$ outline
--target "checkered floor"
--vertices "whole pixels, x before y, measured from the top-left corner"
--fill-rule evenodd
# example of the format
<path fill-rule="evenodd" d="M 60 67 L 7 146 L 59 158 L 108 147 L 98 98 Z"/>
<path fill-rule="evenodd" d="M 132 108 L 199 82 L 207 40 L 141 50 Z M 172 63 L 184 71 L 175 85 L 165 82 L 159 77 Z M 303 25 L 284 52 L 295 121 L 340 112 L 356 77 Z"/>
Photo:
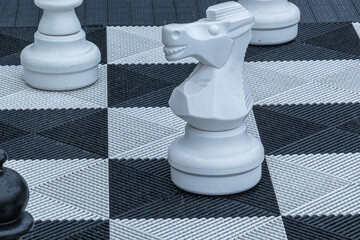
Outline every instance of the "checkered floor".
<path fill-rule="evenodd" d="M 94 85 L 77 91 L 49 92 L 32 89 L 24 83 L 19 58 L 20 51 L 32 41 L 40 13 L 30 0 L 13 0 L 0 2 L 0 9 L 4 17 L 0 22 L 0 130 L 0 148 L 6 150 L 11 160 L 5 164 L 22 174 L 30 187 L 31 196 L 27 210 L 34 216 L 36 223 L 34 230 L 23 239 L 78 239 L 160 240 L 187 239 L 360 239 L 360 22 L 360 5 L 358 1 L 345 0 L 341 1 L 302 0 L 292 1 L 298 4 L 303 14 L 298 38 L 291 43 L 272 47 L 248 47 L 244 70 L 255 101 L 255 106 L 247 119 L 248 131 L 262 140 L 266 152 L 261 183 L 245 193 L 220 197 L 208 197 L 189 194 L 172 185 L 167 160 L 167 147 L 175 138 L 183 134 L 185 123 L 168 109 L 168 100 L 173 89 L 189 76 L 197 62 L 191 58 L 171 64 L 164 59 L 161 40 L 161 25 L 173 22 L 187 22 L 202 17 L 207 6 L 219 1 L 104 0 L 98 1 L 88 0 L 77 11 L 87 33 L 87 39 L 98 45 L 102 53 L 99 79 Z"/>

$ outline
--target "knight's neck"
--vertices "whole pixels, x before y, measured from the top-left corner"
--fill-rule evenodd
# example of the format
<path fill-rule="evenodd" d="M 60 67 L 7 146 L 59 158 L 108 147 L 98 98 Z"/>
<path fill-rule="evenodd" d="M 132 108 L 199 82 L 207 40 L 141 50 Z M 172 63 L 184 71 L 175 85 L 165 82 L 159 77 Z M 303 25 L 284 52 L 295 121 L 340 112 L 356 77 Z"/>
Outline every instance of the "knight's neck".
<path fill-rule="evenodd" d="M 250 38 L 249 39 L 247 35 L 250 33 L 246 33 L 246 35 L 244 35 L 234 40 L 234 43 L 231 52 L 231 54 L 228 60 L 225 64 L 225 65 L 218 69 L 220 71 L 229 72 L 229 71 L 237 73 L 242 74 L 244 61 L 246 50 L 247 49 Z"/>

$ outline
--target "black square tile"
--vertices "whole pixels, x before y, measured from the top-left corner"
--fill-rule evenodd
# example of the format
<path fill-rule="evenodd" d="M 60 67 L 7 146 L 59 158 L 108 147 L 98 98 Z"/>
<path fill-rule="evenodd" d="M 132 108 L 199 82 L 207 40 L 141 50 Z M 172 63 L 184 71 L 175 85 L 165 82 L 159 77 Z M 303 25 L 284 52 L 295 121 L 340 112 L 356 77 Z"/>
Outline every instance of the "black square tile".
<path fill-rule="evenodd" d="M 165 81 L 156 78 L 150 77 L 144 74 L 140 71 L 135 71 L 129 70 L 125 68 L 121 65 L 108 65 L 108 106 L 111 107 L 116 106 L 124 102 L 150 93 L 164 88 L 170 86 L 171 84 Z"/>
<path fill-rule="evenodd" d="M 0 143 L 2 143 L 28 134 L 28 132 L 21 130 L 11 126 L 0 123 Z"/>
<path fill-rule="evenodd" d="M 109 163 L 109 177 L 110 199 L 110 215 L 112 219 L 117 218 L 121 215 L 126 215 L 129 211 L 149 205 L 150 203 L 163 200 L 178 193 L 178 189 L 173 185 L 170 179 L 162 178 L 145 171 L 124 164 L 122 163 L 127 161 L 121 160 L 111 159 Z"/>
<path fill-rule="evenodd" d="M 100 50 L 101 54 L 101 64 L 106 64 L 107 62 L 107 42 L 106 31 L 106 27 L 102 26 L 88 26 L 83 29 L 87 32 L 86 37 L 87 40 L 97 45 Z"/>
<path fill-rule="evenodd" d="M 297 141 L 301 139 L 314 134 L 321 131 L 327 127 L 322 125 L 304 120 L 291 116 L 283 114 L 278 113 L 270 110 L 263 106 L 254 106 L 253 110 L 261 139 L 267 154 L 275 150 Z"/>
<path fill-rule="evenodd" d="M 58 126 L 39 133 L 41 135 L 67 144 L 84 150 L 101 156 L 107 159 L 108 151 L 108 120 L 107 109 L 103 109 L 91 114 L 75 119 L 64 124 Z"/>
<path fill-rule="evenodd" d="M 342 52 L 360 57 L 360 42 L 359 37 L 351 23 L 347 25 L 337 29 L 330 32 L 325 33 L 319 36 L 306 40 L 305 42 L 312 45 L 317 46 L 336 51 Z"/>
<path fill-rule="evenodd" d="M 360 116 L 359 116 L 355 118 L 345 123 L 344 123 L 337 127 L 337 128 L 351 132 L 355 133 L 360 135 Z"/>
<path fill-rule="evenodd" d="M 47 159 L 81 159 L 88 158 L 86 159 L 94 158 L 96 159 L 101 158 L 100 156 L 82 149 L 57 141 L 41 136 L 34 134 L 28 134 L 11 140 L 6 142 L 0 143 L 0 149 L 4 149 L 8 154 L 10 159 L 14 159 L 18 160 L 25 159 L 38 159 L 42 160 Z"/>
<path fill-rule="evenodd" d="M 99 109 L 49 109 L 45 110 L 0 110 L 0 122 L 11 126 L 28 132 L 32 132 L 36 133 L 65 123 L 83 116 L 91 114 L 99 111 Z"/>

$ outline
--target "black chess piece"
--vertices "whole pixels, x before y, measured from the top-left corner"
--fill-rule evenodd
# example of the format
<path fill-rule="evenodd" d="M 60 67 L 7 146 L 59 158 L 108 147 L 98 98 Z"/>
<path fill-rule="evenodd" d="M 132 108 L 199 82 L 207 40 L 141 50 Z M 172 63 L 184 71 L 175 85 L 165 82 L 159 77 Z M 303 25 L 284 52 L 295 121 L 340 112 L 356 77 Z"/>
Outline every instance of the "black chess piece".
<path fill-rule="evenodd" d="M 34 225 L 34 221 L 33 217 L 29 213 L 25 211 L 29 198 L 29 189 L 27 184 L 23 177 L 13 170 L 8 168 L 3 167 L 3 165 L 7 159 L 7 154 L 2 150 L 0 150 L 0 240 L 21 240 L 26 233 L 30 232 Z"/>

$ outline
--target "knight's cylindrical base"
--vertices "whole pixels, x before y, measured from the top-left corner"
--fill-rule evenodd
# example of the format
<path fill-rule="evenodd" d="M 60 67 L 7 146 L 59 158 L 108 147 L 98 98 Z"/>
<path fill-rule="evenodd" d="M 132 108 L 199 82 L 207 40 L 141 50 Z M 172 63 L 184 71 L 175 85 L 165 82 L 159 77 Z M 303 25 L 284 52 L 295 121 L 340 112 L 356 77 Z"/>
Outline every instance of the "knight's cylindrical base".
<path fill-rule="evenodd" d="M 185 135 L 177 139 L 170 145 L 168 155 L 168 160 L 171 166 L 171 177 L 175 185 L 182 189 L 193 193 L 207 195 L 222 195 L 238 193 L 245 191 L 255 186 L 261 180 L 261 165 L 264 159 L 264 150 L 261 142 L 257 139 L 247 134 L 245 125 L 233 130 L 217 132 L 210 132 L 197 129 L 187 124 L 185 132 Z"/>
<path fill-rule="evenodd" d="M 249 11 L 254 15 L 254 20 L 255 24 L 252 29 L 253 36 L 250 42 L 251 45 L 274 45 L 286 43 L 295 39 L 298 33 L 298 23 L 300 20 L 300 11 L 298 7 L 292 3 L 291 3 L 286 0 L 238 0 L 240 4 L 244 6 Z"/>
<path fill-rule="evenodd" d="M 34 88 L 45 90 L 54 90 L 58 91 L 78 89 L 93 84 L 98 78 L 98 64 L 100 63 L 101 55 L 97 46 L 90 42 L 86 41 L 85 34 L 82 29 L 80 32 L 73 35 L 65 36 L 52 36 L 46 35 L 36 32 L 34 44 L 28 46 L 21 52 L 21 63 L 24 69 L 24 81 Z"/>

